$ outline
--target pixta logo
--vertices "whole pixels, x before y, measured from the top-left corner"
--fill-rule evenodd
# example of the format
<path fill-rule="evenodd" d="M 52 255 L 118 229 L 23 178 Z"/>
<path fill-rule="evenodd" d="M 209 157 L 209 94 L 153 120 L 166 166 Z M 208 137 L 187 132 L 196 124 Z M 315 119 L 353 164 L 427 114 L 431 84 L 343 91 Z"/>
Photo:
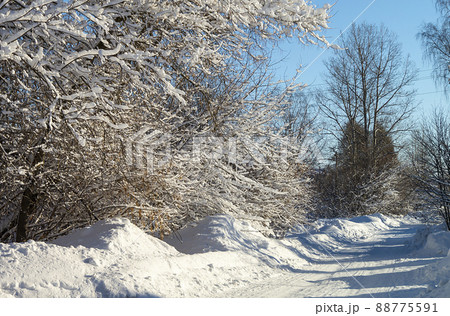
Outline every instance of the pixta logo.
<path fill-rule="evenodd" d="M 157 130 L 153 130 L 149 127 L 145 127 L 136 133 L 125 142 L 125 159 L 128 166 L 133 166 L 138 169 L 146 169 L 149 174 L 153 173 L 156 167 L 161 167 L 169 162 L 172 156 L 172 152 L 170 144 L 171 142 L 171 134 Z"/>
<path fill-rule="evenodd" d="M 207 164 L 225 163 L 236 167 L 241 166 L 245 168 L 257 165 L 269 165 L 279 168 L 285 168 L 294 163 L 307 163 L 315 159 L 320 159 L 321 155 L 319 150 L 311 140 L 302 140 L 302 142 L 290 137 L 252 135 L 248 136 L 233 137 L 197 136 L 189 138 L 182 135 L 175 135 L 145 127 L 127 139 L 125 149 L 127 166 L 132 166 L 140 170 L 144 170 L 151 175 L 158 169 L 162 168 L 174 160 L 192 163 Z"/>

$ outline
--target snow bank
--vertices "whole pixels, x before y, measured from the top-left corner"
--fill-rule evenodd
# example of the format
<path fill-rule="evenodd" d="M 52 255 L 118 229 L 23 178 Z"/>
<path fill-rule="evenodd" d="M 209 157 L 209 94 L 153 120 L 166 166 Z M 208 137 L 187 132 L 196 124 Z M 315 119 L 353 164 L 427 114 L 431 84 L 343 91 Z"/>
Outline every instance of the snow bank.
<path fill-rule="evenodd" d="M 441 225 L 437 226 L 428 226 L 419 230 L 414 237 L 412 247 L 417 255 L 423 257 L 437 257 L 444 256 L 444 258 L 435 263 L 429 265 L 420 269 L 414 273 L 413 278 L 425 280 L 429 284 L 427 289 L 421 294 L 421 297 L 450 297 L 450 232 L 446 230 L 445 225 Z"/>
<path fill-rule="evenodd" d="M 445 225 L 440 225 L 436 226 L 426 226 L 418 230 L 414 236 L 409 246 L 417 255 L 425 257 L 430 257 L 445 256 L 448 252 L 450 248 L 450 232 L 446 230 Z"/>
<path fill-rule="evenodd" d="M 36 242 L 0 244 L 0 297 L 201 297 L 218 296 L 225 291 L 281 273 L 287 269 L 293 269 L 306 263 L 280 241 L 268 239 L 256 231 L 247 223 L 225 215 L 207 218 L 197 225 L 180 232 L 184 242 L 177 245 L 177 238 L 169 241 L 185 253 L 180 252 L 166 242 L 146 234 L 126 219 L 115 219 L 100 221 L 90 227 L 75 231 L 50 243 Z"/>
<path fill-rule="evenodd" d="M 350 221 L 357 223 L 366 223 L 375 230 L 385 229 L 389 227 L 399 227 L 403 223 L 413 223 L 413 222 L 417 223 L 417 221 L 408 216 L 404 217 L 394 217 L 393 215 L 389 216 L 383 214 L 377 213 L 371 215 L 361 216 L 350 219 Z"/>
<path fill-rule="evenodd" d="M 217 215 L 207 217 L 196 224 L 189 226 L 170 236 L 165 241 L 173 246 L 179 251 L 188 254 L 200 253 L 212 251 L 245 251 L 249 249 L 268 249 L 268 239 L 258 232 L 245 221 L 236 221 L 231 215 Z"/>
<path fill-rule="evenodd" d="M 385 230 L 391 227 L 398 227 L 398 221 L 381 214 L 376 214 L 368 216 L 361 216 L 350 219 L 335 219 L 324 221 L 321 230 L 324 233 L 342 242 L 353 242 L 361 239 L 365 239 L 370 237 L 380 230 Z"/>
<path fill-rule="evenodd" d="M 299 257 L 296 253 L 289 249 L 289 242 L 272 239 L 266 237 L 253 227 L 248 221 L 242 220 L 237 220 L 229 215 L 218 215 L 207 217 L 195 225 L 183 229 L 167 238 L 166 242 L 173 246 L 179 251 L 186 254 L 193 254 L 218 251 L 239 252 L 247 254 L 267 264 L 272 267 L 297 268 L 308 263 L 307 261 Z"/>
<path fill-rule="evenodd" d="M 439 232 L 432 233 L 427 236 L 426 241 L 421 252 L 422 253 L 428 256 L 444 256 L 448 254 L 450 247 L 450 231 L 441 231 Z"/>
<path fill-rule="evenodd" d="M 421 297 L 446 298 L 450 297 L 450 250 L 445 258 L 435 263 L 422 268 L 417 271 L 413 277 L 418 278 L 423 278 L 427 279 L 429 284 L 427 289 L 421 293 Z"/>
<path fill-rule="evenodd" d="M 302 235 L 297 237 L 306 239 L 311 243 L 320 243 L 323 248 L 329 251 L 339 249 L 342 245 L 356 242 L 367 239 L 372 238 L 380 231 L 392 228 L 399 227 L 401 222 L 413 222 L 414 220 L 410 218 L 397 219 L 393 217 L 389 217 L 382 214 L 375 214 L 367 216 L 361 216 L 353 218 L 319 219 L 310 230 L 303 227 L 298 227 L 293 231 Z"/>
<path fill-rule="evenodd" d="M 179 254 L 175 249 L 163 242 L 144 233 L 127 219 L 114 219 L 98 222 L 90 227 L 76 231 L 69 235 L 56 240 L 52 244 L 32 241 L 25 243 L 0 244 L 0 272 L 1 276 L 0 291 L 0 296 L 29 297 L 151 297 L 158 293 L 157 288 L 147 281 L 145 273 L 156 270 L 163 270 L 168 265 L 167 258 Z M 149 270 L 142 269 L 145 261 L 149 265 Z M 127 274 L 128 269 L 134 270 L 135 275 Z M 135 278 L 143 278 L 139 281 Z"/>
<path fill-rule="evenodd" d="M 109 250 L 118 253 L 133 253 L 138 251 L 144 253 L 151 253 L 154 255 L 176 255 L 176 250 L 160 240 L 145 233 L 127 219 L 120 218 L 106 220 L 100 221 L 89 227 L 75 231 L 69 235 L 61 237 L 51 243 L 66 247 L 80 247 L 93 248 L 101 250 Z"/>
<path fill-rule="evenodd" d="M 384 226 L 382 228 L 386 229 L 388 227 L 378 220 L 373 220 L 368 217 L 363 218 L 365 219 L 358 218 L 358 220 L 335 219 L 323 224 L 323 227 L 319 230 L 323 233 L 334 238 L 342 242 L 353 242 L 361 239 L 365 239 L 372 235 L 373 235 L 373 230 L 378 230 L 380 225 Z"/>

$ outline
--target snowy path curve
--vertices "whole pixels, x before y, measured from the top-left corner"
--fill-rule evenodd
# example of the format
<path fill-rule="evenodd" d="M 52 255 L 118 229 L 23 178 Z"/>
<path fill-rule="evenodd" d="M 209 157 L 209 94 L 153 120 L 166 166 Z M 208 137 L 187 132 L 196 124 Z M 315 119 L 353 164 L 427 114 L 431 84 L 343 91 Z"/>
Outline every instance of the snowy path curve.
<path fill-rule="evenodd" d="M 402 223 L 399 227 L 379 231 L 371 237 L 342 245 L 333 250 L 328 250 L 326 244 L 322 247 L 320 240 L 316 240 L 316 248 L 323 248 L 324 257 L 298 270 L 293 270 L 230 292 L 222 293 L 221 297 L 417 297 L 429 286 L 426 282 L 422 283 L 420 279 L 413 277 L 417 274 L 424 274 L 421 268 L 439 261 L 443 257 L 433 257 L 419 256 L 415 250 L 408 246 L 417 231 L 423 228 L 423 224 Z M 314 242 L 314 236 L 310 239 Z"/>

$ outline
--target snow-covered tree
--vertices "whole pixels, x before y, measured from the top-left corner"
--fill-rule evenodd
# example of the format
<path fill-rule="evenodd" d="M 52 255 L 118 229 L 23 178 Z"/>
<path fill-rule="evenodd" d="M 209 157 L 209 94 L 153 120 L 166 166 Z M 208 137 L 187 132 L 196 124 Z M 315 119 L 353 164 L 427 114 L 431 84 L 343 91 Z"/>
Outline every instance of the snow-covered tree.
<path fill-rule="evenodd" d="M 414 149 L 412 158 L 413 164 L 413 177 L 416 181 L 425 209 L 431 209 L 439 214 L 443 219 L 450 231 L 450 119 L 448 113 L 441 111 L 436 111 L 431 119 L 423 123 L 422 127 L 413 133 L 413 141 Z"/>
<path fill-rule="evenodd" d="M 370 154 L 374 149 L 366 147 L 363 127 L 359 124 L 348 122 L 333 159 L 333 163 L 321 174 L 317 176 L 317 188 L 323 201 L 329 208 L 329 215 L 352 216 L 377 212 L 394 213 L 405 212 L 408 208 L 405 202 L 408 191 L 403 186 L 406 179 L 404 172 L 398 161 L 392 138 L 387 134 L 382 126 L 377 127 L 379 137 L 377 158 L 371 166 L 370 162 Z"/>
<path fill-rule="evenodd" d="M 279 151 L 279 140 L 267 123 L 276 116 L 290 90 L 275 94 L 266 70 L 265 45 L 284 37 L 296 36 L 303 42 L 328 44 L 318 33 L 327 26 L 329 6 L 318 8 L 304 1 L 286 0 L 261 1 L 237 0 L 210 1 L 134 0 L 77 1 L 41 0 L 37 1 L 5 1 L 0 4 L 0 165 L 0 239 L 5 240 L 47 239 L 101 218 L 120 215 L 132 217 L 150 230 L 163 232 L 211 212 L 234 212 L 268 216 L 281 221 L 291 213 L 295 198 L 304 186 L 300 178 L 287 177 L 295 168 L 296 175 L 304 166 L 278 164 L 270 161 Z M 207 137 L 220 137 L 230 145 L 232 155 L 204 155 L 215 150 L 217 144 L 206 141 Z M 208 144 L 208 149 L 194 155 L 199 141 Z M 285 145 L 287 155 L 295 156 L 298 149 Z M 272 141 L 255 142 L 264 138 Z"/>
<path fill-rule="evenodd" d="M 380 183 L 384 181 L 399 182 L 391 177 L 383 177 L 390 168 L 397 167 L 397 150 L 395 141 L 408 127 L 406 123 L 414 107 L 414 91 L 411 86 L 415 77 L 415 69 L 408 57 L 404 58 L 396 36 L 383 26 L 378 26 L 364 23 L 352 26 L 338 44 L 345 49 L 334 51 L 333 55 L 325 64 L 327 71 L 325 75 L 326 85 L 317 95 L 317 101 L 327 125 L 326 129 L 337 141 L 334 151 L 334 156 L 329 171 L 330 184 L 334 189 L 324 187 L 327 193 L 335 192 L 336 206 L 351 214 L 358 214 L 372 211 L 372 197 L 376 196 L 380 197 L 386 195 L 377 191 L 386 188 L 386 194 L 393 191 Z M 370 194 L 369 188 L 376 190 Z M 379 210 L 390 208 L 382 206 Z M 392 174 L 399 174 L 392 169 Z"/>

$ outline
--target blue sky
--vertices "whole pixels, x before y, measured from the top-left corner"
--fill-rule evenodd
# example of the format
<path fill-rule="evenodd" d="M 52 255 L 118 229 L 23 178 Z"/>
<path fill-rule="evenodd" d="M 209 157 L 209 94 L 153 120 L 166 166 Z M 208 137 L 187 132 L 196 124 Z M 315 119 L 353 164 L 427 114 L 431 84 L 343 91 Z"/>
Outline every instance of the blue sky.
<path fill-rule="evenodd" d="M 436 85 L 431 77 L 432 65 L 427 61 L 423 61 L 423 50 L 421 44 L 416 36 L 425 22 L 435 22 L 439 16 L 435 8 L 434 0 L 337 0 L 332 10 L 333 16 L 329 22 L 330 29 L 326 30 L 324 34 L 330 42 L 334 40 L 356 19 L 356 23 L 363 22 L 383 24 L 398 35 L 398 40 L 402 45 L 404 55 L 409 54 L 419 71 L 418 79 L 415 85 L 417 92 L 416 99 L 419 103 L 415 117 L 418 118 L 431 113 L 434 107 L 449 103 L 442 92 L 443 88 Z M 280 46 L 278 58 L 284 57 L 283 61 L 278 64 L 278 75 L 285 79 L 293 76 L 298 65 L 303 65 L 304 71 L 298 81 L 311 85 L 319 85 L 323 82 L 322 78 L 325 71 L 323 63 L 331 54 L 330 50 L 323 52 L 323 48 L 310 45 L 306 47 L 300 44 L 295 39 L 283 42 Z M 320 7 L 324 4 L 333 2 L 321 0 L 313 0 L 312 3 Z"/>

